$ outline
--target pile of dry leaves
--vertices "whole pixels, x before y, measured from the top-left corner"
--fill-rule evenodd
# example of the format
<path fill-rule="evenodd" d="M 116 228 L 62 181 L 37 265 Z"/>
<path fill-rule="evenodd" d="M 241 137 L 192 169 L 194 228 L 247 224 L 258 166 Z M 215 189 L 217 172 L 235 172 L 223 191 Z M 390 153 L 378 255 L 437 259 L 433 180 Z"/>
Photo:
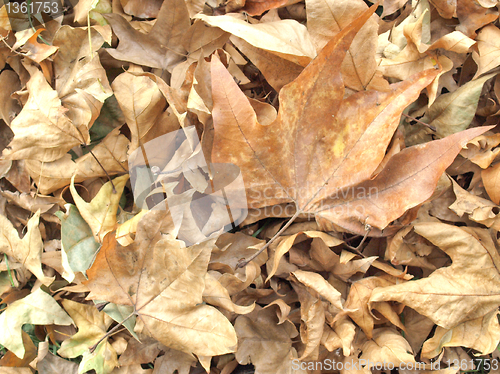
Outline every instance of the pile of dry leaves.
<path fill-rule="evenodd" d="M 227 374 L 250 368 L 259 374 L 312 373 L 390 373 L 397 366 L 401 374 L 437 372 L 451 374 L 475 369 L 499 373 L 500 240 L 500 135 L 494 128 L 500 117 L 500 33 L 497 0 L 386 0 L 372 6 L 361 0 L 231 0 L 224 4 L 213 0 L 84 0 L 64 3 L 64 15 L 53 17 L 9 13 L 5 5 L 0 8 L 0 144 L 3 151 L 0 161 L 0 336 L 2 373 L 188 374 L 205 372 Z M 474 359 L 488 354 L 489 362 Z M 369 362 L 386 364 L 370 369 Z"/>

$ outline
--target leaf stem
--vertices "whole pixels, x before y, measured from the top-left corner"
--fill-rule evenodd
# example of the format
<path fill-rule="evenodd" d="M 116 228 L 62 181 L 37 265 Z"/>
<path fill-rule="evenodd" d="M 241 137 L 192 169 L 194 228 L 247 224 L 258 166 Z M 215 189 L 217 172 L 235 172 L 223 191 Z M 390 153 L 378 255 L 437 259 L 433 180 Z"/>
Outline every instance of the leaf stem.
<path fill-rule="evenodd" d="M 112 190 L 114 194 L 115 193 L 117 192 L 114 184 L 111 178 L 108 173 L 98 159 L 91 150 L 89 150 L 90 154 L 91 154 L 102 169 L 106 175 L 108 179 L 112 186 Z"/>
<path fill-rule="evenodd" d="M 371 227 L 369 225 L 365 225 L 365 233 L 361 241 L 358 245 L 357 247 L 353 247 L 344 242 L 344 244 L 346 247 L 352 250 L 357 254 L 364 258 L 367 257 L 361 253 L 360 249 L 366 240 L 370 231 L 371 231 Z"/>
<path fill-rule="evenodd" d="M 435 127 L 426 123 L 423 122 L 415 118 L 410 116 L 403 112 L 402 114 L 409 119 L 418 123 L 428 128 L 434 132 L 436 132 L 437 131 Z"/>
<path fill-rule="evenodd" d="M 269 247 L 269 245 L 275 241 L 277 237 L 279 237 L 295 220 L 302 212 L 301 210 L 297 210 L 296 212 L 280 230 L 257 252 L 247 259 L 244 259 L 240 260 L 236 266 L 236 269 L 245 267 L 246 265 L 258 256 L 265 250 Z"/>
<path fill-rule="evenodd" d="M 124 323 L 134 315 L 137 313 L 134 311 L 128 316 L 115 326 L 109 331 L 101 338 L 100 337 L 99 341 L 89 348 L 90 353 L 93 353 L 99 344 L 104 340 L 115 333 Z"/>

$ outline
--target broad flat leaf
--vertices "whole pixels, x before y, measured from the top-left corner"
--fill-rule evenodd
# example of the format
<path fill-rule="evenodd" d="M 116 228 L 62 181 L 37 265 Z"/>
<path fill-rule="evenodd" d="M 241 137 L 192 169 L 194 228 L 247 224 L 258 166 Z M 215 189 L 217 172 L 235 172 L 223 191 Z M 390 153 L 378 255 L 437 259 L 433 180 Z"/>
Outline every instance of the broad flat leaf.
<path fill-rule="evenodd" d="M 89 299 L 106 300 L 117 304 L 133 306 L 138 319 L 144 324 L 143 332 L 169 347 L 188 353 L 204 356 L 212 356 L 233 352 L 237 343 L 236 335 L 232 325 L 216 308 L 203 304 L 202 294 L 205 287 L 205 276 L 210 255 L 214 240 L 186 248 L 181 247 L 180 242 L 160 234 L 172 232 L 174 226 L 164 211 L 151 211 L 139 222 L 135 243 L 125 248 L 116 243 L 113 232 L 106 236 L 102 247 L 93 265 L 88 271 L 89 281 L 85 283 L 91 290 Z"/>
<path fill-rule="evenodd" d="M 72 196 L 81 215 L 90 227 L 97 242 L 101 242 L 106 234 L 116 228 L 117 221 L 116 216 L 118 205 L 126 183 L 130 177 L 126 173 L 125 175 L 115 178 L 112 185 L 109 181 L 101 187 L 98 194 L 94 197 L 90 203 L 85 202 L 78 194 L 74 186 L 74 176 L 72 179 L 70 189 Z M 115 186 L 115 191 L 113 191 L 113 185 Z"/>
<path fill-rule="evenodd" d="M 63 304 L 64 308 L 72 318 L 77 326 L 78 332 L 74 335 L 62 343 L 60 348 L 57 353 L 62 357 L 71 358 L 77 357 L 83 355 L 83 359 L 80 365 L 79 372 L 82 373 L 94 368 L 97 373 L 104 374 L 110 373 L 118 364 L 117 354 L 111 345 L 107 340 L 101 342 L 97 348 L 93 353 L 89 353 L 88 349 L 99 341 L 106 333 L 109 327 L 113 321 L 106 313 L 98 311 L 98 309 L 92 305 L 81 304 L 70 300 L 64 299 Z"/>
<path fill-rule="evenodd" d="M 435 324 L 430 320 L 427 317 L 423 316 L 412 309 L 405 307 L 402 317 L 404 317 L 404 324 L 406 332 L 405 336 L 412 349 L 413 352 L 420 350 L 423 342 L 427 339 L 431 331 L 435 328 Z"/>
<path fill-rule="evenodd" d="M 498 11 L 495 9 L 484 8 L 474 0 L 465 0 L 463 1 L 457 1 L 456 13 L 460 24 L 456 28 L 456 29 L 473 38 L 476 36 L 476 30 L 494 21 L 498 18 Z"/>
<path fill-rule="evenodd" d="M 297 332 L 293 324 L 286 322 L 278 326 L 276 319 L 272 310 L 268 309 L 264 309 L 249 316 L 240 316 L 236 319 L 235 328 L 238 335 L 238 349 L 235 354 L 237 360 L 240 364 L 245 365 L 251 363 L 255 366 L 255 373 L 268 373 L 285 374 L 291 372 L 291 368 L 292 360 L 296 354 L 295 350 L 292 346 L 292 338 L 297 337 Z"/>
<path fill-rule="evenodd" d="M 492 311 L 497 309 L 500 304 L 500 284 L 499 280 L 500 257 L 494 241 L 487 230 L 476 228 L 462 228 L 440 223 L 429 222 L 416 224 L 414 228 L 415 232 L 443 250 L 452 260 L 451 266 L 438 269 L 425 278 L 388 287 L 378 288 L 374 290 L 370 299 L 371 308 L 379 301 L 397 301 L 410 307 L 430 319 L 439 326 L 450 330 L 461 323 L 479 318 Z"/>
<path fill-rule="evenodd" d="M 155 362 L 155 369 L 158 373 L 171 374 L 189 374 L 189 373 L 193 366 L 195 366 L 196 362 L 192 355 L 187 354 L 183 352 L 168 348 L 167 349 L 164 355 L 158 358 Z"/>
<path fill-rule="evenodd" d="M 481 29 L 476 38 L 477 44 L 477 51 L 472 51 L 472 57 L 479 67 L 474 78 L 478 77 L 500 65 L 500 29 L 499 29 L 493 25 L 488 25 Z"/>
<path fill-rule="evenodd" d="M 21 112 L 11 123 L 11 128 L 15 135 L 13 141 L 9 144 L 10 150 L 4 150 L 4 156 L 12 160 L 32 159 L 44 162 L 54 161 L 62 157 L 74 146 L 88 143 L 89 139 L 88 129 L 84 127 L 76 128 L 67 115 L 67 110 L 62 104 L 57 91 L 53 90 L 46 80 L 41 71 L 34 67 L 26 66 L 31 75 L 27 85 L 29 97 Z"/>
<path fill-rule="evenodd" d="M 385 0 L 383 4 L 383 13 L 381 14 L 381 18 L 383 18 L 388 15 L 392 14 L 401 8 L 406 4 L 406 0 Z"/>
<path fill-rule="evenodd" d="M 455 92 L 440 95 L 428 110 L 425 116 L 421 118 L 421 121 L 434 127 L 438 136 L 443 137 L 465 130 L 470 124 L 475 115 L 478 103 L 483 86 L 486 81 L 495 75 L 491 74 L 469 82 L 460 87 Z"/>
<path fill-rule="evenodd" d="M 154 339 L 150 337 L 144 335 L 140 335 L 137 339 L 130 339 L 124 352 L 120 356 L 119 362 L 121 366 L 131 365 L 135 363 L 142 364 L 152 362 L 154 361 L 163 349 L 168 349 Z M 187 354 L 180 352 L 182 354 L 188 356 Z M 191 356 L 191 360 L 195 359 Z"/>
<path fill-rule="evenodd" d="M 47 58 L 58 50 L 58 47 L 51 45 L 51 46 L 44 43 L 39 43 L 37 40 L 41 32 L 45 30 L 39 28 L 28 40 L 24 45 L 22 49 L 25 53 L 25 55 L 34 61 L 39 63 Z"/>
<path fill-rule="evenodd" d="M 248 23 L 241 19 L 237 18 L 232 15 L 216 16 L 207 16 L 203 14 L 199 14 L 194 17 L 200 19 L 214 27 L 218 27 L 244 40 L 253 46 L 275 54 L 282 58 L 302 66 L 306 66 L 316 55 L 315 48 L 311 41 L 306 28 L 295 20 L 283 20 L 279 21 L 253 24 Z"/>
<path fill-rule="evenodd" d="M 93 352 L 87 350 L 82 354 L 82 360 L 79 365 L 79 373 L 86 373 L 94 369 L 97 374 L 109 374 L 113 372 L 115 367 L 118 366 L 118 361 L 116 356 L 116 352 L 112 345 L 107 342 L 101 342 Z"/>
<path fill-rule="evenodd" d="M 479 318 L 462 323 L 450 330 L 445 329 L 441 327 L 437 327 L 433 337 L 426 341 L 422 347 L 422 357 L 429 358 L 433 358 L 439 355 L 444 347 L 464 347 L 471 348 L 479 352 L 483 355 L 491 354 L 497 347 L 500 340 L 500 328 L 497 311 L 493 311 Z"/>
<path fill-rule="evenodd" d="M 365 343 L 362 348 L 363 353 L 360 358 L 373 363 L 380 362 L 392 362 L 396 368 L 401 364 L 415 363 L 415 359 L 411 352 L 411 348 L 408 343 L 395 328 L 381 328 L 374 330 L 373 338 Z"/>
<path fill-rule="evenodd" d="M 112 87 L 116 98 L 124 115 L 132 136 L 128 152 L 130 154 L 142 144 L 164 134 L 156 134 L 154 126 L 158 118 L 163 112 L 166 105 L 166 101 L 163 97 L 156 84 L 148 76 L 137 76 L 127 72 L 119 75 L 112 83 Z M 140 73 L 143 70 L 139 69 Z"/>
<path fill-rule="evenodd" d="M 376 180 L 359 186 L 364 195 L 360 196 L 359 191 L 350 187 L 370 178 L 382 160 L 393 133 L 399 124 L 399 117 L 403 109 L 418 97 L 420 91 L 432 81 L 439 72 L 428 70 L 405 81 L 392 86 L 390 92 L 364 91 L 345 98 L 340 69 L 346 50 L 357 31 L 370 16 L 372 11 L 367 11 L 350 26 L 341 31 L 304 70 L 296 80 L 283 88 L 280 93 L 280 108 L 277 120 L 269 126 L 260 125 L 244 94 L 240 91 L 227 71 L 216 58 L 212 58 L 212 85 L 214 104 L 213 114 L 215 131 L 212 161 L 236 163 L 241 168 L 246 187 L 249 208 L 254 208 L 294 201 L 299 212 L 318 213 L 317 218 L 330 221 L 352 231 L 364 234 L 364 225 L 368 224 L 375 228 L 382 229 L 408 209 L 426 200 L 433 191 L 434 183 L 460 150 L 462 143 L 488 129 L 480 129 L 473 133 L 463 133 L 460 138 L 447 139 L 449 151 L 434 168 L 436 156 L 420 163 L 416 158 L 414 168 L 407 167 L 401 160 L 407 156 L 427 152 L 416 148 L 394 156 Z M 406 192 L 410 170 L 427 173 L 426 178 L 418 179 L 429 186 L 417 186 L 411 182 L 415 189 L 422 189 L 420 197 Z M 401 197 L 396 204 L 386 201 L 387 210 L 383 215 L 370 213 L 376 208 L 373 198 L 377 203 L 398 191 Z M 363 202 L 362 208 L 369 208 L 365 214 L 356 210 L 359 201 Z M 437 151 L 444 146 L 437 143 L 426 147 L 435 147 Z M 344 204 L 352 195 L 356 201 L 352 204 Z"/>
<path fill-rule="evenodd" d="M 122 3 L 123 9 L 125 13 L 139 18 L 157 18 L 159 10 L 160 10 L 162 2 L 161 0 L 155 0 L 146 2 L 139 0 L 128 0 L 123 2 Z"/>
<path fill-rule="evenodd" d="M 180 62 L 185 51 L 180 42 L 185 32 L 189 29 L 190 25 L 188 10 L 186 4 L 183 0 L 166 0 L 163 4 L 159 12 L 157 21 L 148 34 L 145 34 L 133 28 L 121 15 L 113 13 L 105 15 L 105 18 L 111 25 L 120 42 L 117 49 L 107 49 L 108 53 L 113 57 L 117 59 L 151 67 L 165 69 L 172 72 L 173 67 Z"/>
<path fill-rule="evenodd" d="M 67 116 L 78 129 L 84 134 L 91 127 L 98 116 L 105 100 L 113 94 L 107 78 L 106 72 L 100 62 L 97 52 L 105 42 L 103 37 L 92 27 L 90 31 L 90 42 L 88 31 L 82 28 L 74 28 L 65 25 L 59 29 L 52 43 L 60 48 L 54 60 L 54 72 L 56 77 L 55 86 L 63 105 L 68 109 Z"/>
<path fill-rule="evenodd" d="M 92 150 L 99 163 L 96 160 L 89 152 L 75 161 L 72 161 L 70 154 L 66 154 L 61 158 L 55 161 L 49 163 L 41 162 L 37 160 L 26 160 L 26 167 L 30 175 L 37 185 L 41 193 L 46 194 L 50 193 L 59 188 L 69 185 L 73 176 L 75 176 L 75 183 L 81 182 L 87 179 L 98 177 L 106 177 L 105 169 L 109 175 L 126 172 L 127 158 L 127 147 L 130 141 L 117 128 L 111 132 L 98 144 Z"/>
<path fill-rule="evenodd" d="M 20 240 L 18 232 L 9 220 L 4 216 L 0 214 L 0 252 L 4 253 L 12 257 L 36 276 L 44 285 L 48 286 L 54 281 L 54 277 L 46 277 L 41 266 L 41 258 L 43 250 L 43 244 L 39 226 L 40 211 L 37 211 L 28 222 L 26 235 Z"/>
<path fill-rule="evenodd" d="M 207 28 L 205 23 L 200 20 L 195 20 L 193 24 L 184 35 L 182 39 L 182 44 L 188 53 L 188 60 L 199 60 L 201 56 L 207 57 L 217 49 L 222 48 L 225 44 L 230 35 L 221 29 L 215 28 Z M 201 83 L 207 83 L 206 81 Z"/>
<path fill-rule="evenodd" d="M 22 339 L 22 327 L 24 324 L 45 325 L 53 324 L 62 325 L 71 325 L 73 321 L 52 297 L 39 288 L 31 294 L 20 300 L 18 300 L 9 305 L 5 311 L 0 314 L 0 331 L 3 331 L 0 335 L 0 344 L 4 346 L 20 358 L 24 357 L 25 351 Z"/>
<path fill-rule="evenodd" d="M 92 0 L 83 0 L 77 2 L 74 8 L 74 19 L 76 23 L 85 24 L 87 21 L 87 15 L 91 19 L 95 20 L 101 25 L 108 25 L 104 19 L 100 13 L 111 13 L 112 9 L 111 0 L 102 0 L 98 1 Z"/>
<path fill-rule="evenodd" d="M 450 2 L 446 0 L 432 0 L 431 3 L 435 6 L 437 11 L 439 12 L 440 16 L 446 19 L 451 19 L 452 17 L 456 17 L 456 12 L 457 4 L 454 2 Z"/>
<path fill-rule="evenodd" d="M 22 358 L 17 357 L 13 352 L 7 350 L 3 356 L 0 360 L 0 367 L 20 367 L 29 366 L 30 363 L 37 358 L 37 352 L 41 349 L 36 347 L 34 343 L 31 339 L 30 335 L 24 331 L 22 331 L 22 339 L 25 352 Z"/>
<path fill-rule="evenodd" d="M 374 228 L 383 228 L 390 222 L 396 219 L 409 209 L 418 205 L 431 197 L 442 174 L 453 161 L 462 148 L 470 140 L 492 128 L 490 127 L 477 127 L 431 142 L 407 148 L 390 158 L 384 169 L 375 178 L 337 192 L 332 198 L 328 198 L 318 203 L 316 210 L 316 220 L 326 228 L 330 227 L 329 222 L 332 222 L 351 231 L 365 234 L 362 225 L 368 224 Z"/>
<path fill-rule="evenodd" d="M 360 30 L 354 39 L 342 64 L 342 74 L 345 86 L 353 90 L 359 91 L 367 89 L 378 89 L 382 91 L 387 90 L 389 85 L 377 70 L 378 64 L 375 58 L 375 54 L 377 47 L 378 31 L 379 25 L 377 16 L 372 16 Z M 361 0 L 307 0 L 306 5 L 308 30 L 318 50 L 322 49 L 338 32 L 346 27 L 368 8 L 365 2 Z"/>
<path fill-rule="evenodd" d="M 57 217 L 61 220 L 61 250 L 63 258 L 62 264 L 66 271 L 62 276 L 69 282 L 73 281 L 75 272 L 85 272 L 91 265 L 100 246 L 94 237 L 91 229 L 74 205 L 70 204 L 66 204 L 67 213 L 56 212 Z"/>
<path fill-rule="evenodd" d="M 279 8 L 294 4 L 300 1 L 296 0 L 247 0 L 244 2 L 244 6 L 243 10 L 250 15 L 254 16 L 255 15 L 260 15 L 267 10 Z"/>

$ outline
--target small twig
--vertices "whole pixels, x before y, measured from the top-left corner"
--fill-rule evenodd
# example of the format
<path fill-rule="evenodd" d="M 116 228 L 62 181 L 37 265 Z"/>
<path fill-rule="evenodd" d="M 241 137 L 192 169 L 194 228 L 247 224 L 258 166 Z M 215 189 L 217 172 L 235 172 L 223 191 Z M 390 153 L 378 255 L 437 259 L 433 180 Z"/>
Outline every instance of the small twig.
<path fill-rule="evenodd" d="M 426 123 L 423 122 L 419 120 L 404 113 L 402 113 L 403 115 L 409 119 L 418 123 L 428 128 L 434 132 L 436 132 L 437 131 L 435 127 Z"/>
<path fill-rule="evenodd" d="M 270 240 L 257 252 L 249 258 L 247 259 L 241 259 L 236 266 L 236 269 L 245 267 L 246 265 L 258 256 L 265 250 L 268 248 L 271 243 L 275 241 L 275 239 L 281 235 L 295 220 L 302 212 L 301 210 L 297 210 L 296 212 L 288 221 Z"/>
<path fill-rule="evenodd" d="M 93 353 L 97 347 L 102 341 L 106 339 L 110 336 L 114 334 L 126 321 L 136 314 L 135 310 L 133 313 L 132 313 L 114 327 L 103 336 L 99 341 L 89 348 L 90 353 Z"/>
<path fill-rule="evenodd" d="M 114 194 L 115 193 L 117 192 L 112 180 L 108 173 L 97 158 L 93 153 L 91 150 L 89 150 L 90 154 L 91 154 L 102 169 L 106 175 L 108 179 L 112 186 L 112 190 Z"/>
<path fill-rule="evenodd" d="M 356 248 L 349 245 L 346 242 L 345 245 L 346 247 L 352 250 L 359 255 L 364 258 L 366 257 L 366 256 L 362 254 L 360 250 L 359 250 L 366 240 L 370 231 L 371 231 L 371 226 L 369 225 L 365 225 L 365 233 L 362 240 L 361 241 Z"/>

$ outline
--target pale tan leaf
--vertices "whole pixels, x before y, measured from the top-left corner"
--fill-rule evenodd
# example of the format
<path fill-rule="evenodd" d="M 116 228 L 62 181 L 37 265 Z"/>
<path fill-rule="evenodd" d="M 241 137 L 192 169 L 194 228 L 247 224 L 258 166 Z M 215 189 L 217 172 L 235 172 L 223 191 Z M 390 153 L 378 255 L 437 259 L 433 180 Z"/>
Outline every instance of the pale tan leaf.
<path fill-rule="evenodd" d="M 51 296 L 39 288 L 29 295 L 10 304 L 4 312 L 0 314 L 0 328 L 3 332 L 0 335 L 0 343 L 20 358 L 24 357 L 25 351 L 22 339 L 22 327 L 24 324 L 47 325 L 52 324 L 65 325 L 69 325 L 74 322 Z"/>
<path fill-rule="evenodd" d="M 251 363 L 256 367 L 256 373 L 269 374 L 273 373 L 278 374 L 286 374 L 291 372 L 292 359 L 294 356 L 291 339 L 297 337 L 297 332 L 293 324 L 286 322 L 278 326 L 274 313 L 269 309 L 264 309 L 258 312 L 254 311 L 250 316 L 239 316 L 236 320 L 235 327 L 238 337 L 238 349 L 235 354 L 236 358 L 240 364 L 245 365 Z"/>
<path fill-rule="evenodd" d="M 117 224 L 116 215 L 119 202 L 125 186 L 129 178 L 128 173 L 122 176 L 115 178 L 112 183 L 109 181 L 101 187 L 98 194 L 94 197 L 90 203 L 85 202 L 79 195 L 74 186 L 74 177 L 72 178 L 70 190 L 76 205 L 81 215 L 89 225 L 96 240 L 101 243 L 107 233 L 114 230 Z"/>
<path fill-rule="evenodd" d="M 58 96 L 58 92 L 52 89 L 41 72 L 37 68 L 28 66 L 31 76 L 27 84 L 29 95 L 28 100 L 19 114 L 11 123 L 11 128 L 15 135 L 9 150 L 4 150 L 4 156 L 13 160 L 32 159 L 44 162 L 49 162 L 57 160 L 64 156 L 70 149 L 79 144 L 86 144 L 89 140 L 88 128 L 84 127 L 76 128 L 67 115 L 67 109 L 63 106 Z"/>
<path fill-rule="evenodd" d="M 163 134 L 158 134 L 153 127 L 166 106 L 166 101 L 155 83 L 149 78 L 145 76 L 138 76 L 126 72 L 121 74 L 113 80 L 112 87 L 115 95 L 124 115 L 132 136 L 130 145 L 128 151 L 129 155 L 142 144 Z M 133 70 L 142 72 L 141 68 Z"/>
<path fill-rule="evenodd" d="M 312 289 L 327 300 L 336 308 L 339 310 L 343 309 L 341 293 L 337 290 L 320 275 L 321 274 L 299 270 L 292 273 L 299 282 Z"/>
<path fill-rule="evenodd" d="M 428 340 L 423 344 L 421 355 L 426 358 L 432 358 L 438 356 L 444 347 L 464 347 L 471 348 L 479 352 L 483 355 L 491 354 L 497 347 L 500 341 L 500 326 L 498 320 L 498 311 L 493 311 L 479 318 L 462 323 L 450 330 L 445 329 L 441 327 L 437 327 L 433 337 Z"/>
<path fill-rule="evenodd" d="M 370 298 L 370 306 L 373 307 L 374 303 L 382 301 L 397 301 L 412 308 L 443 328 L 450 329 L 461 323 L 481 317 L 495 309 L 500 305 L 500 284 L 497 279 L 500 266 L 500 258 L 492 238 L 487 230 L 476 228 L 462 228 L 440 223 L 429 222 L 416 224 L 414 228 L 418 234 L 440 248 L 451 257 L 453 265 L 435 270 L 429 277 L 397 285 L 386 287 L 380 287 L 374 290 Z"/>
<path fill-rule="evenodd" d="M 54 281 L 54 277 L 46 277 L 41 266 L 41 259 L 43 248 L 43 243 L 39 227 L 40 211 L 37 211 L 28 222 L 27 227 L 27 233 L 20 240 L 18 232 L 9 220 L 4 216 L 0 214 L 0 229 L 1 233 L 0 240 L 0 251 L 10 256 L 25 267 L 37 277 L 44 285 L 48 286 Z"/>
<path fill-rule="evenodd" d="M 310 39 L 307 29 L 299 23 L 293 20 L 283 20 L 279 21 L 253 24 L 248 23 L 243 20 L 232 15 L 216 16 L 207 16 L 199 13 L 195 18 L 200 19 L 214 27 L 218 27 L 244 40 L 253 46 L 275 54 L 280 57 L 302 66 L 306 66 L 316 55 L 315 49 Z"/>
<path fill-rule="evenodd" d="M 411 352 L 411 348 L 408 343 L 395 328 L 379 328 L 374 330 L 372 339 L 367 341 L 362 348 L 363 353 L 360 358 L 373 363 L 378 363 L 387 362 L 393 363 L 396 368 L 400 364 L 405 364 L 414 363 L 415 359 Z"/>
<path fill-rule="evenodd" d="M 232 324 L 215 308 L 203 303 L 202 295 L 205 287 L 205 275 L 214 240 L 210 240 L 187 248 L 181 246 L 181 242 L 173 239 L 171 235 L 175 227 L 167 212 L 154 210 L 145 215 L 138 224 L 135 244 L 124 247 L 116 243 L 113 233 L 107 235 L 93 265 L 87 272 L 89 280 L 86 284 L 91 290 L 89 299 L 107 300 L 122 305 L 133 306 L 138 319 L 144 326 L 142 332 L 154 338 L 168 347 L 202 356 L 211 356 L 234 352 L 236 348 L 237 340 Z M 162 238 L 162 232 L 170 234 Z"/>

